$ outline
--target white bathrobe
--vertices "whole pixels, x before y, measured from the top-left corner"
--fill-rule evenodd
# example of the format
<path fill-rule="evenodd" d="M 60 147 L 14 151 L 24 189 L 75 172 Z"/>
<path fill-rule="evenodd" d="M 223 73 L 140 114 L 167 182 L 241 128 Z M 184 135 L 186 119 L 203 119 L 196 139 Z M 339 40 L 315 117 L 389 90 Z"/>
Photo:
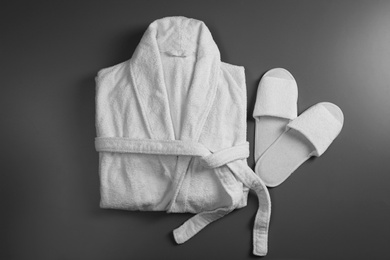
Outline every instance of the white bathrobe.
<path fill-rule="evenodd" d="M 209 223 L 222 217 L 235 209 L 246 206 L 248 190 L 253 189 L 260 200 L 254 228 L 254 255 L 265 255 L 267 251 L 267 238 L 270 213 L 270 199 L 266 187 L 257 175 L 248 167 L 246 159 L 249 155 L 249 146 L 246 140 L 246 90 L 244 68 L 221 62 L 219 50 L 204 22 L 183 17 L 168 17 L 152 22 L 143 36 L 131 59 L 109 68 L 102 69 L 96 78 L 96 119 L 97 137 L 95 141 L 96 148 L 99 153 L 99 166 L 101 186 L 101 207 L 131 210 L 152 211 L 166 211 L 170 213 L 190 212 L 198 213 L 173 232 L 177 243 L 182 243 L 189 239 Z"/>

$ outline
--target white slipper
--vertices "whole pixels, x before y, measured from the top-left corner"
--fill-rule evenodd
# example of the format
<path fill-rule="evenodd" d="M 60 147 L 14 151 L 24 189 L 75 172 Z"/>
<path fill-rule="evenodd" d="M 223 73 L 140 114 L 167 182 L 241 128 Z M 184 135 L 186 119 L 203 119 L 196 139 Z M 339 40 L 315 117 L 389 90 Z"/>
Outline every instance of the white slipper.
<path fill-rule="evenodd" d="M 285 130 L 287 124 L 293 119 L 297 117 L 297 107 L 298 91 L 296 81 L 290 72 L 282 68 L 274 68 L 265 73 L 260 81 L 257 92 L 257 96 L 253 116 L 256 122 L 255 135 L 255 149 L 254 158 L 256 162 L 264 152 Z"/>
<path fill-rule="evenodd" d="M 255 168 L 256 172 L 268 187 L 274 187 L 279 185 L 284 181 L 304 162 L 311 156 L 319 156 L 323 154 L 338 135 L 342 128 L 344 120 L 343 114 L 340 108 L 334 104 L 327 102 L 323 102 L 315 105 L 306 110 L 298 117 L 288 124 L 285 131 L 269 148 L 259 159 Z"/>

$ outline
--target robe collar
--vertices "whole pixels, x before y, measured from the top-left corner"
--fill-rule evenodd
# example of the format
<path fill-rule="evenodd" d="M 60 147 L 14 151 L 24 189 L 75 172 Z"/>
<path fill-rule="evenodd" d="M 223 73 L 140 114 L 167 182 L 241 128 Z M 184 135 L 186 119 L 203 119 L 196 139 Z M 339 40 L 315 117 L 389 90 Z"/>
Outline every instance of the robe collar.
<path fill-rule="evenodd" d="M 209 30 L 203 22 L 185 17 L 169 17 L 157 20 L 150 24 L 130 60 L 130 72 L 149 132 L 151 139 L 175 140 L 175 136 L 171 114 L 169 103 L 167 88 L 165 84 L 160 52 L 167 52 L 175 56 L 186 55 L 190 52 L 195 52 L 196 58 L 193 75 L 187 95 L 187 102 L 185 106 L 180 134 L 175 135 L 181 140 L 191 140 L 198 141 L 205 122 L 215 98 L 218 80 L 220 73 L 220 53 Z"/>

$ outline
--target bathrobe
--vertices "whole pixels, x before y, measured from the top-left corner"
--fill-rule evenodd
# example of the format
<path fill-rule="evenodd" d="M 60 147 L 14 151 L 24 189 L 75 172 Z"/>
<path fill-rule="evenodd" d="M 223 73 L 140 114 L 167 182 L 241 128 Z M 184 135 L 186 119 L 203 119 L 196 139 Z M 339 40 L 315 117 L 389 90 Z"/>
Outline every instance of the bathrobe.
<path fill-rule="evenodd" d="M 173 232 L 176 243 L 184 243 L 208 224 L 224 216 L 233 210 L 246 206 L 249 188 L 257 194 L 259 202 L 253 233 L 254 255 L 265 255 L 267 251 L 267 238 L 270 215 L 270 199 L 267 189 L 259 177 L 248 167 L 246 159 L 249 155 L 249 145 L 246 139 L 246 90 L 244 68 L 221 62 L 219 50 L 209 30 L 203 22 L 183 17 L 167 17 L 153 22 L 147 29 L 133 55 L 129 60 L 111 67 L 100 70 L 96 78 L 96 123 L 97 137 L 94 144 L 99 154 L 99 166 L 101 201 L 99 205 L 103 208 L 146 211 L 165 211 L 169 213 L 190 212 L 196 214 Z"/>

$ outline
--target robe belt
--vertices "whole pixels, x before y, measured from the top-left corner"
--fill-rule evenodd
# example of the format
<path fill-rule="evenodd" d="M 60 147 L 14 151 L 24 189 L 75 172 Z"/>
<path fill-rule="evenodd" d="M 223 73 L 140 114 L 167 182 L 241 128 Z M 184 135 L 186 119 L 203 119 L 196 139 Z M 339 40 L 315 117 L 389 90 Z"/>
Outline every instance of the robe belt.
<path fill-rule="evenodd" d="M 253 254 L 262 256 L 267 254 L 268 229 L 269 225 L 271 208 L 270 196 L 266 187 L 262 181 L 252 170 L 244 160 L 249 156 L 249 142 L 242 144 L 212 152 L 202 144 L 192 141 L 170 140 L 136 139 L 113 137 L 99 137 L 95 139 L 95 147 L 98 152 L 106 152 L 129 153 L 150 154 L 194 156 L 198 157 L 203 166 L 214 169 L 227 193 L 230 197 L 232 202 L 230 206 L 209 211 L 202 212 L 197 214 L 188 220 L 181 226 L 174 230 L 174 237 L 177 243 L 181 244 L 188 240 L 196 234 L 207 225 L 233 211 L 236 207 L 242 194 L 235 192 L 234 187 L 228 180 L 224 172 L 218 167 L 227 166 L 244 185 L 255 191 L 259 201 L 259 207 L 256 216 L 253 231 Z"/>

